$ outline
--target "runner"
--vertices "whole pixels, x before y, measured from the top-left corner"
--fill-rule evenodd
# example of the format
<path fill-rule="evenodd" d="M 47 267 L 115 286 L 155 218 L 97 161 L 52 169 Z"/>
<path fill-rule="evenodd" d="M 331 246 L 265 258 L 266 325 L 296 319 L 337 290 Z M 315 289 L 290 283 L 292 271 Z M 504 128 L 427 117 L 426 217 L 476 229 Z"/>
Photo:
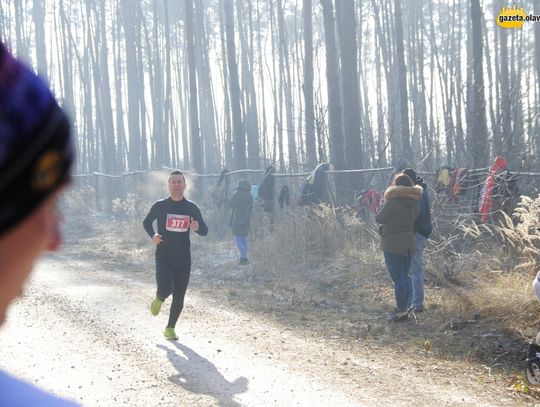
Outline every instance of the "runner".
<path fill-rule="evenodd" d="M 191 265 L 190 238 L 190 230 L 204 237 L 209 232 L 197 205 L 183 196 L 186 187 L 185 178 L 181 171 L 173 171 L 170 175 L 168 181 L 170 196 L 154 203 L 143 222 L 144 228 L 156 246 L 156 274 L 157 290 L 156 297 L 150 305 L 150 311 L 152 315 L 157 316 L 165 299 L 172 295 L 172 302 L 167 326 L 164 332 L 165 338 L 169 340 L 179 339 L 175 332 L 175 326 L 183 308 L 185 295 L 189 281 Z M 154 229 L 153 223 L 157 219 L 157 233 Z"/>

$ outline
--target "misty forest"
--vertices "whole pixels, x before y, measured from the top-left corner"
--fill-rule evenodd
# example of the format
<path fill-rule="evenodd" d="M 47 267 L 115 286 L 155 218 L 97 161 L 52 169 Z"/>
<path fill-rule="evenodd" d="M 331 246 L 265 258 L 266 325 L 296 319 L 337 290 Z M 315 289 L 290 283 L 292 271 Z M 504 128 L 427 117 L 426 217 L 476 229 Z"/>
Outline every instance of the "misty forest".
<path fill-rule="evenodd" d="M 310 171 L 320 162 L 330 162 L 335 170 L 386 167 L 403 158 L 430 171 L 447 164 L 470 168 L 486 168 L 497 154 L 505 157 L 515 171 L 538 169 L 540 148 L 538 106 L 540 102 L 540 24 L 527 23 L 522 29 L 504 30 L 494 23 L 504 0 L 354 1 L 265 0 L 249 1 L 138 1 L 4 0 L 0 6 L 0 32 L 4 41 L 48 80 L 73 119 L 77 140 L 80 173 L 97 171 L 112 174 L 164 166 L 191 169 L 200 174 L 216 173 L 221 169 L 260 169 L 272 163 L 282 172 Z M 533 12 L 540 14 L 540 3 L 522 2 Z"/>

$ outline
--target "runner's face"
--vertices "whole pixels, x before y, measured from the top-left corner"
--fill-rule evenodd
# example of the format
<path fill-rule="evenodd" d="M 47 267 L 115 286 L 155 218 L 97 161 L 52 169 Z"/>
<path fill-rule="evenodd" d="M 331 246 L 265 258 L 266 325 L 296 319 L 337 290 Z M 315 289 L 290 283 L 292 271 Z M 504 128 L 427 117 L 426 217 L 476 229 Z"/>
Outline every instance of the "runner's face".
<path fill-rule="evenodd" d="M 0 324 L 4 322 L 8 306 L 14 299 L 22 294 L 24 284 L 32 269 L 34 263 L 42 252 L 49 250 L 57 250 L 61 242 L 56 207 L 58 193 L 45 202 L 22 223 L 0 239 L 0 257 L 2 261 L 0 268 Z"/>
<path fill-rule="evenodd" d="M 169 190 L 171 194 L 171 195 L 182 196 L 186 187 L 186 184 L 183 176 L 179 174 L 175 174 L 175 175 L 170 176 L 168 184 Z"/>

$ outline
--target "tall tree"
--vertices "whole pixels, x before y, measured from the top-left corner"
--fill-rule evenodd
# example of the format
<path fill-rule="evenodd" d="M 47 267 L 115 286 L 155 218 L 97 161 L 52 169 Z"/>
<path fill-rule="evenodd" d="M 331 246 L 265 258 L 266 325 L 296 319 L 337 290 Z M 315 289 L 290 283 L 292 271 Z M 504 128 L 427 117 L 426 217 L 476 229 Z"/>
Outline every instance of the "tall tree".
<path fill-rule="evenodd" d="M 207 25 L 203 9 L 203 1 L 197 0 L 195 3 L 195 26 L 196 30 L 194 34 L 200 47 L 196 55 L 196 66 L 198 78 L 199 102 L 199 110 L 201 138 L 203 142 L 204 163 L 204 167 L 207 171 L 214 172 L 219 171 L 219 164 L 221 155 L 217 148 L 215 117 L 212 87 L 212 80 L 208 52 L 209 47 L 206 30 Z"/>
<path fill-rule="evenodd" d="M 354 7 L 354 0 L 342 0 L 340 9 L 341 15 L 340 21 L 341 23 L 340 36 L 342 80 L 344 138 L 344 142 L 346 161 L 347 165 L 350 169 L 363 167 L 363 159 L 361 127 L 361 113 L 359 91 L 357 57 L 356 29 L 357 29 L 355 8 Z M 359 180 L 359 177 L 352 177 L 350 181 Z M 358 184 L 350 186 L 354 189 L 360 185 Z"/>
<path fill-rule="evenodd" d="M 118 170 L 123 171 L 127 170 L 128 148 L 124 118 L 123 87 L 122 78 L 124 74 L 124 70 L 122 68 L 122 46 L 120 38 L 121 38 L 121 15 L 119 1 L 118 1 L 115 6 L 117 22 L 114 25 L 113 36 L 114 70 L 115 111 L 116 115 L 115 119 L 117 140 L 117 153 L 116 160 L 118 164 Z"/>
<path fill-rule="evenodd" d="M 128 117 L 129 139 L 129 148 L 128 163 L 130 171 L 142 169 L 142 162 L 140 110 L 139 99 L 140 96 L 138 84 L 142 81 L 138 74 L 138 60 L 136 50 L 141 48 L 136 31 L 139 26 L 136 20 L 136 13 L 133 5 L 123 1 L 122 5 L 126 60 L 127 82 Z"/>
<path fill-rule="evenodd" d="M 37 65 L 38 71 L 42 77 L 47 78 L 47 67 L 46 49 L 47 51 L 45 36 L 45 21 L 43 0 L 33 0 L 33 15 L 35 31 L 35 37 Z"/>
<path fill-rule="evenodd" d="M 234 164 L 236 169 L 241 169 L 246 168 L 246 137 L 242 119 L 241 108 L 238 69 L 236 58 L 236 50 L 234 34 L 234 15 L 233 0 L 224 0 L 225 22 L 225 28 L 227 43 L 227 57 L 229 76 L 230 98 L 232 107 L 233 125 L 234 155 Z"/>
<path fill-rule="evenodd" d="M 263 56 L 262 35 L 261 6 L 258 0 L 256 1 L 257 40 L 257 46 L 259 79 L 259 95 L 261 101 L 258 110 L 261 115 L 260 137 L 260 142 L 262 145 L 262 156 L 265 161 L 268 159 L 268 134 L 267 123 L 265 90 L 266 90 L 264 70 L 265 56 Z M 263 163 L 266 167 L 266 162 Z"/>
<path fill-rule="evenodd" d="M 247 138 L 247 150 L 248 154 L 247 161 L 249 168 L 256 169 L 260 167 L 259 156 L 259 131 L 257 107 L 257 102 L 253 72 L 253 58 L 254 50 L 252 45 L 252 41 L 248 41 L 248 28 L 244 22 L 247 20 L 251 24 L 251 2 L 247 2 L 248 10 L 248 18 L 246 19 L 244 9 L 246 3 L 241 1 L 237 1 L 237 16 L 240 45 L 240 53 L 242 72 L 241 76 L 242 80 L 243 108 L 245 120 L 245 127 Z"/>
<path fill-rule="evenodd" d="M 278 27 L 279 43 L 279 56 L 280 76 L 282 85 L 280 91 L 283 92 L 285 99 L 285 106 L 287 126 L 288 155 L 290 170 L 296 173 L 298 166 L 295 132 L 295 128 L 293 120 L 293 103 L 291 91 L 292 86 L 291 81 L 289 49 L 287 34 L 286 30 L 282 0 L 277 0 L 276 6 Z"/>
<path fill-rule="evenodd" d="M 470 64 L 472 68 L 472 86 L 469 103 L 471 108 L 471 123 L 472 127 L 468 129 L 468 144 L 472 157 L 472 163 L 475 168 L 480 168 L 488 165 L 489 150 L 487 133 L 486 108 L 484 92 L 482 38 L 482 27 L 480 23 L 482 14 L 479 0 L 470 0 L 470 7 L 472 44 Z"/>
<path fill-rule="evenodd" d="M 187 51 L 189 91 L 189 105 L 191 153 L 191 165 L 195 172 L 201 174 L 203 171 L 203 161 L 202 157 L 200 135 L 199 126 L 197 94 L 197 87 L 194 34 L 193 25 L 193 20 L 194 16 L 192 0 L 185 0 L 185 35 Z"/>
<path fill-rule="evenodd" d="M 402 11 L 401 0 L 394 0 L 395 31 L 396 59 L 398 76 L 399 94 L 400 118 L 400 130 L 402 145 L 402 157 L 412 163 L 414 160 L 413 150 L 411 149 L 409 123 L 408 104 L 407 88 L 406 69 L 404 54 L 404 45 L 402 21 Z"/>
<path fill-rule="evenodd" d="M 338 59 L 336 43 L 333 5 L 331 0 L 321 0 L 323 12 L 326 54 L 326 68 L 328 99 L 330 151 L 333 164 L 336 170 L 341 170 L 346 169 L 342 123 L 341 116 L 341 102 L 338 72 Z M 344 193 L 345 187 L 345 183 L 343 178 L 338 176 L 336 179 L 336 188 L 338 196 Z"/>
<path fill-rule="evenodd" d="M 303 90 L 305 105 L 305 131 L 306 153 L 307 162 L 305 163 L 307 168 L 311 169 L 315 166 L 316 162 L 315 125 L 314 120 L 313 85 L 313 38 L 312 15 L 312 0 L 303 0 L 304 41 L 304 81 Z"/>
<path fill-rule="evenodd" d="M 388 143 L 391 147 L 391 154 L 392 162 L 396 163 L 401 156 L 401 141 L 398 133 L 399 125 L 398 96 L 395 69 L 394 55 L 391 51 L 393 46 L 392 35 L 384 35 L 383 27 L 386 27 L 388 34 L 390 34 L 392 29 L 393 25 L 389 17 L 390 13 L 386 8 L 386 3 L 379 4 L 376 0 L 372 0 L 372 6 L 374 10 L 375 18 L 375 30 L 379 46 L 377 47 L 380 52 L 382 60 L 382 65 L 384 69 L 386 89 L 386 113 L 388 120 L 388 127 L 386 131 L 388 135 L 389 142 Z M 385 154 L 386 147 L 378 152 Z M 384 137 L 381 133 L 379 137 Z"/>
<path fill-rule="evenodd" d="M 150 162 L 152 167 L 166 165 L 168 160 L 168 140 L 166 130 L 163 126 L 165 121 L 164 81 L 164 68 L 161 53 L 163 48 L 162 43 L 163 36 L 160 31 L 160 24 L 158 10 L 158 1 L 153 2 L 152 17 L 152 38 L 147 38 L 147 48 L 154 50 L 148 57 L 148 67 L 152 96 L 152 130 L 151 137 L 152 145 L 151 158 Z"/>
<path fill-rule="evenodd" d="M 96 106 L 99 117 L 102 153 L 104 171 L 115 174 L 117 172 L 116 149 L 116 145 L 114 137 L 113 111 L 111 101 L 111 86 L 109 78 L 109 60 L 108 41 L 106 33 L 106 14 L 105 9 L 108 2 L 101 0 L 95 5 L 96 9 L 96 29 L 99 30 L 97 37 L 99 44 L 97 48 L 99 63 L 95 63 L 94 76 L 94 81 L 96 88 Z"/>
<path fill-rule="evenodd" d="M 511 139 L 511 114 L 510 93 L 511 85 L 509 75 L 508 41 L 508 31 L 505 29 L 499 29 L 495 31 L 499 38 L 499 49 L 500 63 L 497 65 L 501 68 L 498 70 L 499 74 L 496 83 L 499 91 L 501 103 L 500 110 L 500 115 L 495 115 L 500 118 L 500 125 L 496 132 L 494 130 L 494 155 L 503 154 L 502 147 L 503 139 Z M 501 0 L 498 3 L 499 9 L 506 4 Z"/>
<path fill-rule="evenodd" d="M 232 127 L 230 95 L 229 94 L 229 80 L 227 50 L 226 43 L 224 6 L 223 2 L 219 2 L 219 11 L 220 41 L 222 61 L 222 82 L 223 86 L 222 91 L 224 96 L 223 103 L 223 122 L 224 133 L 223 140 L 225 160 L 225 166 L 231 168 L 234 159 L 233 154 Z"/>

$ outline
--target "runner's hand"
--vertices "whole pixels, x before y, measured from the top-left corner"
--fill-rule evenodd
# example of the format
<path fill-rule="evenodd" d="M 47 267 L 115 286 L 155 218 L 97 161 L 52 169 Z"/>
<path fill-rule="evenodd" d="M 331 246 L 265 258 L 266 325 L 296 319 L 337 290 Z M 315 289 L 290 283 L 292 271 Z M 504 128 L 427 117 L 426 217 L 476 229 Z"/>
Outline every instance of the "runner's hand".
<path fill-rule="evenodd" d="M 199 229 L 199 223 L 198 221 L 191 218 L 190 227 L 192 231 L 197 232 Z"/>
<path fill-rule="evenodd" d="M 163 240 L 161 235 L 157 233 L 156 232 L 152 238 L 153 243 L 157 245 L 161 243 Z"/>

